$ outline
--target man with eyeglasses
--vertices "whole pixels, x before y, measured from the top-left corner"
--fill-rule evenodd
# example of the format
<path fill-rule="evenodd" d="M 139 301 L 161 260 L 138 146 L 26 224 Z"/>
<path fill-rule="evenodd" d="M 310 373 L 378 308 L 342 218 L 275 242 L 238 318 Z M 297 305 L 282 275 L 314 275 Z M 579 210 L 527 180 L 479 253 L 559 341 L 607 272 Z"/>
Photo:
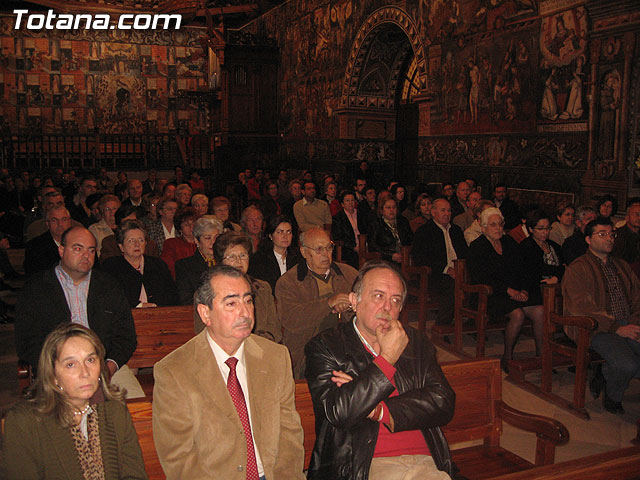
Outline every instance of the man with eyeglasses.
<path fill-rule="evenodd" d="M 599 365 L 590 383 L 591 394 L 597 399 L 604 390 L 603 405 L 608 412 L 616 414 L 624 413 L 622 398 L 631 380 L 640 376 L 640 282 L 626 261 L 611 256 L 616 235 L 611 220 L 603 217 L 598 217 L 585 227 L 585 239 L 588 245 L 587 253 L 578 258 L 567 267 L 562 282 L 562 287 L 565 315 L 590 316 L 598 322 L 597 329 L 591 340 L 591 346 L 605 361 L 604 366 Z M 567 334 L 575 340 L 576 332 L 574 328 L 567 327 Z"/>
<path fill-rule="evenodd" d="M 295 379 L 304 378 L 304 346 L 314 336 L 323 330 L 337 326 L 338 322 L 350 320 L 353 314 L 349 297 L 352 284 L 357 275 L 357 271 L 349 265 L 333 262 L 332 257 L 334 246 L 328 233 L 321 228 L 313 228 L 300 235 L 300 250 L 304 260 L 281 276 L 276 285 L 276 295 L 279 318 L 284 330 L 283 335 L 283 342 L 290 350 Z"/>

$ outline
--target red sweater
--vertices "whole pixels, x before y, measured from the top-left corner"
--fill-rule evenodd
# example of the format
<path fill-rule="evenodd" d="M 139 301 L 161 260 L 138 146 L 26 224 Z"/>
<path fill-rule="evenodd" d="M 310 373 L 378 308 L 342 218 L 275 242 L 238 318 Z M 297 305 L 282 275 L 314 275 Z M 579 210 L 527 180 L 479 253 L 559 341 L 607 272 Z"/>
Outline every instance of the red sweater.
<path fill-rule="evenodd" d="M 384 424 L 388 424 L 390 419 L 389 410 L 385 402 L 382 402 L 383 406 L 383 416 L 379 428 L 378 437 L 374 453 L 374 457 L 391 457 L 405 455 L 431 455 L 425 439 L 421 431 L 417 430 L 404 431 L 392 433 Z M 379 356 L 373 361 L 382 371 L 392 384 L 396 387 L 394 378 L 396 369 L 382 357 Z M 397 388 L 395 388 L 390 397 L 399 396 Z"/>
<path fill-rule="evenodd" d="M 160 257 L 167 265 L 175 281 L 175 264 L 178 260 L 192 256 L 195 252 L 197 248 L 197 243 L 190 244 L 180 237 L 167 239 L 164 243 L 162 253 Z"/>

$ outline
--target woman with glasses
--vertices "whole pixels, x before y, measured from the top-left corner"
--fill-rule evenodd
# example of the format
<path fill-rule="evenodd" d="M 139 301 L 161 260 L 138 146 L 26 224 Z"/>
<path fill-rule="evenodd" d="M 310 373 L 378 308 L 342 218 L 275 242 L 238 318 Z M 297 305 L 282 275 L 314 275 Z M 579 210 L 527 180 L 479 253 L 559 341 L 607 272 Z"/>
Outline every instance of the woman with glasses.
<path fill-rule="evenodd" d="M 279 215 L 270 219 L 267 223 L 264 239 L 258 250 L 251 258 L 249 270 L 249 274 L 256 278 L 268 282 L 274 293 L 277 280 L 300 261 L 299 251 L 291 245 L 294 235 L 292 219 L 284 215 Z"/>
<path fill-rule="evenodd" d="M 483 234 L 471 243 L 467 260 L 471 282 L 475 284 L 485 284 L 492 287 L 493 292 L 488 301 L 488 313 L 492 318 L 508 317 L 508 323 L 505 329 L 504 352 L 501 362 L 502 368 L 507 371 L 508 361 L 512 359 L 514 346 L 526 316 L 533 321 L 536 350 L 536 356 L 539 356 L 542 344 L 543 308 L 536 299 L 530 298 L 523 259 L 519 246 L 510 236 L 504 234 L 504 217 L 499 209 L 492 207 L 484 210 L 479 214 L 479 221 Z"/>
<path fill-rule="evenodd" d="M 177 305 L 178 301 L 176 286 L 166 264 L 159 258 L 144 255 L 147 236 L 141 222 L 137 220 L 127 220 L 122 223 L 116 232 L 116 240 L 123 255 L 109 258 L 102 264 L 101 269 L 109 273 L 120 282 L 131 307 L 136 308 Z"/>
<path fill-rule="evenodd" d="M 277 313 L 274 299 L 270 285 L 265 281 L 249 277 L 254 295 L 254 307 L 255 325 L 254 333 L 258 335 L 278 343 L 282 341 L 282 328 Z M 249 269 L 251 242 L 246 235 L 236 232 L 226 232 L 217 237 L 214 246 L 214 256 L 217 264 L 232 266 L 246 274 Z M 204 325 L 198 317 L 195 327 L 196 333 L 203 329 Z"/>
<path fill-rule="evenodd" d="M 526 225 L 530 235 L 520 243 L 524 264 L 524 271 L 529 285 L 528 289 L 530 298 L 535 301 L 541 303 L 542 299 L 540 287 L 541 284 L 558 284 L 562 278 L 564 271 L 561 246 L 549 238 L 551 229 L 549 217 L 542 210 L 535 210 L 526 215 Z"/>
<path fill-rule="evenodd" d="M 576 228 L 574 223 L 575 209 L 574 205 L 564 201 L 559 203 L 556 209 L 556 215 L 557 221 L 552 222 L 549 238 L 561 247 L 565 240 L 573 234 Z"/>

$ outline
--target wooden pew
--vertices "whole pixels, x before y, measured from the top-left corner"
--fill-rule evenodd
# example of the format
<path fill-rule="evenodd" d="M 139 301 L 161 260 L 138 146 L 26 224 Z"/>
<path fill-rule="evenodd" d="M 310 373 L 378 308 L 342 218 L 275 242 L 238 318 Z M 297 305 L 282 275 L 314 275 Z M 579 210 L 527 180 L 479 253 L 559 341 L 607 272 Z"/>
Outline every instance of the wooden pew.
<path fill-rule="evenodd" d="M 640 447 L 636 446 L 593 455 L 573 460 L 536 468 L 521 472 L 496 477 L 492 480 L 619 480 L 636 480 L 640 478 Z"/>
<path fill-rule="evenodd" d="M 128 367 L 138 369 L 152 367 L 155 363 L 174 350 L 185 343 L 194 336 L 193 306 L 178 306 L 131 309 L 137 336 L 137 347 L 132 356 L 127 363 Z M 31 368 L 28 364 L 19 361 L 17 369 L 20 391 L 24 391 L 33 380 Z M 139 375 L 138 378 L 147 396 L 151 395 L 153 380 L 151 375 Z"/>
<path fill-rule="evenodd" d="M 367 235 L 362 233 L 358 237 L 358 247 L 359 265 L 360 269 L 368 260 L 377 259 L 381 259 L 381 254 L 378 252 L 371 252 L 368 250 Z"/>
<path fill-rule="evenodd" d="M 562 299 L 560 285 L 546 285 L 542 287 L 544 313 L 544 323 L 542 353 L 541 358 L 529 359 L 514 359 L 509 362 L 509 373 L 507 380 L 583 419 L 591 419 L 585 407 L 585 393 L 588 367 L 591 362 L 603 361 L 598 355 L 589 351 L 590 335 L 597 325 L 596 321 L 589 317 L 583 316 L 562 316 Z M 574 383 L 573 400 L 569 401 L 552 392 L 552 382 L 553 368 L 575 366 L 576 370 Z M 566 337 L 555 338 L 555 333 L 562 332 L 563 326 L 576 326 L 578 334 L 577 343 L 564 341 Z M 526 380 L 525 375 L 530 372 L 542 370 L 541 386 Z"/>
<path fill-rule="evenodd" d="M 482 358 L 485 354 L 486 332 L 505 329 L 506 323 L 505 318 L 490 320 L 487 310 L 488 297 L 493 293 L 491 286 L 480 284 L 473 285 L 469 283 L 465 259 L 454 260 L 455 280 L 455 296 L 453 325 L 434 325 L 431 330 L 432 340 L 437 346 L 458 356 L 466 358 L 472 358 L 463 350 L 463 334 L 477 334 L 475 358 Z M 454 339 L 453 344 L 446 342 L 443 337 L 453 335 Z"/>
<path fill-rule="evenodd" d="M 193 306 L 177 306 L 133 309 L 132 313 L 137 335 L 137 348 L 127 364 L 131 368 L 141 369 L 151 367 L 157 362 L 192 338 L 194 334 Z M 138 378 L 148 398 L 152 395 L 153 379 L 151 374 L 139 374 Z"/>
<path fill-rule="evenodd" d="M 145 469 L 150 480 L 165 480 L 166 478 L 159 461 L 155 447 L 152 430 L 152 405 L 150 401 L 143 399 L 127 400 L 127 406 L 131 414 L 141 448 L 145 465 Z"/>
<path fill-rule="evenodd" d="M 453 420 L 443 429 L 451 447 L 458 443 L 476 440 L 484 443 L 480 445 L 451 450 L 453 458 L 461 470 L 461 474 L 471 480 L 479 480 L 532 468 L 536 465 L 547 465 L 553 463 L 556 446 L 566 444 L 569 439 L 568 431 L 560 422 L 546 417 L 530 414 L 515 409 L 502 402 L 500 362 L 496 359 L 480 359 L 471 361 L 461 361 L 443 364 L 442 368 L 456 395 L 456 410 Z M 499 446 L 503 421 L 523 430 L 536 433 L 537 441 L 535 465 Z M 313 409 L 309 391 L 305 381 L 297 381 L 295 394 L 296 408 L 301 417 L 304 431 L 305 467 L 307 469 L 315 439 L 315 425 Z"/>
<path fill-rule="evenodd" d="M 426 332 L 427 311 L 439 309 L 439 304 L 431 298 L 428 286 L 428 280 L 431 270 L 428 266 L 415 266 L 412 264 L 411 251 L 412 246 L 402 246 L 402 256 L 401 269 L 407 283 L 408 291 L 408 298 L 402 311 L 400 319 L 404 325 L 408 325 L 410 311 L 418 311 L 418 329 L 423 332 Z"/>

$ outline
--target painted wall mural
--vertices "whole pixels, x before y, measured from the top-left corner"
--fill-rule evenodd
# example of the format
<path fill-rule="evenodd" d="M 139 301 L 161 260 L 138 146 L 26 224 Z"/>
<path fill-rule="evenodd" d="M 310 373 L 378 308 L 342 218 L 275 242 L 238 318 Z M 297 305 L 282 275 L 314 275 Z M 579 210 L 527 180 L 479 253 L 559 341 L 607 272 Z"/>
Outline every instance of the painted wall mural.
<path fill-rule="evenodd" d="M 182 91 L 205 90 L 207 60 L 197 42 L 203 31 L 196 29 L 183 29 L 177 32 L 160 32 L 144 36 L 133 30 L 126 32 L 110 31 L 54 32 L 52 38 L 45 38 L 43 33 L 22 31 L 18 37 L 9 17 L 0 18 L 0 125 L 14 133 L 90 133 L 98 131 L 102 133 L 165 133 L 179 129 L 192 133 L 200 133 L 206 130 L 206 118 L 196 107 L 180 97 Z"/>
<path fill-rule="evenodd" d="M 430 137 L 420 138 L 417 162 L 424 165 L 453 164 L 496 167 L 526 167 L 575 172 L 575 181 L 587 167 L 587 138 L 589 111 L 587 91 L 591 69 L 587 37 L 589 23 L 583 2 L 571 0 L 421 0 L 357 2 L 345 0 L 308 0 L 285 4 L 262 16 L 248 27 L 249 31 L 274 37 L 281 50 L 279 91 L 280 99 L 280 130 L 284 141 L 298 144 L 306 139 L 310 142 L 337 137 L 337 111 L 345 86 L 356 87 L 345 78 L 346 62 L 355 49 L 368 48 L 374 53 L 381 30 L 371 29 L 376 40 L 355 42 L 359 30 L 377 9 L 391 5 L 403 10 L 415 23 L 427 58 L 428 88 L 426 92 L 432 99 L 429 122 Z M 377 70 L 365 51 L 357 54 L 360 81 L 355 91 L 381 96 L 391 79 L 398 77 L 398 91 L 407 91 L 402 71 L 394 77 L 387 62 L 380 62 Z M 615 119 L 615 109 L 620 108 L 616 98 L 617 78 L 613 71 L 599 80 L 610 86 L 611 94 L 604 100 L 602 129 L 610 131 L 606 118 Z M 393 111 L 402 99 L 400 94 L 395 102 L 386 100 L 387 110 Z M 336 147 L 334 155 L 350 153 Z M 344 161 L 355 161 L 356 157 L 337 157 Z M 397 41 L 403 49 L 412 43 Z"/>

